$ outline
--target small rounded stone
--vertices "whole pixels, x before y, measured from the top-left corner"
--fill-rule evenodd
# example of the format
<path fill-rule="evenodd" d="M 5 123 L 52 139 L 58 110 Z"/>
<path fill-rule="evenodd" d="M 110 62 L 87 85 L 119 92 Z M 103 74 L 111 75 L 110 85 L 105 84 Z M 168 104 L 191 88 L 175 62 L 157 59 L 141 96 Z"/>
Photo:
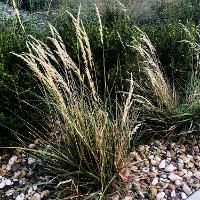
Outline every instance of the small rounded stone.
<path fill-rule="evenodd" d="M 177 170 L 182 171 L 183 169 L 183 164 L 182 163 L 178 163 L 177 166 Z"/>
<path fill-rule="evenodd" d="M 174 185 L 170 183 L 168 186 L 168 189 L 173 190 L 175 190 L 176 189 L 175 185 Z"/>
<path fill-rule="evenodd" d="M 20 175 L 22 178 L 26 177 L 27 174 L 25 170 L 22 170 L 20 174 Z"/>
<path fill-rule="evenodd" d="M 165 192 L 160 192 L 156 195 L 156 199 L 159 200 L 160 200 L 165 197 Z"/>
<path fill-rule="evenodd" d="M 177 186 L 181 186 L 181 184 L 182 184 L 180 180 L 179 179 L 175 181 L 175 185 Z"/>
<path fill-rule="evenodd" d="M 151 187 L 150 192 L 151 192 L 151 196 L 154 197 L 156 197 L 157 193 L 157 188 L 155 187 Z"/>
<path fill-rule="evenodd" d="M 165 172 L 173 172 L 175 169 L 175 167 L 171 164 L 167 165 L 165 168 Z"/>

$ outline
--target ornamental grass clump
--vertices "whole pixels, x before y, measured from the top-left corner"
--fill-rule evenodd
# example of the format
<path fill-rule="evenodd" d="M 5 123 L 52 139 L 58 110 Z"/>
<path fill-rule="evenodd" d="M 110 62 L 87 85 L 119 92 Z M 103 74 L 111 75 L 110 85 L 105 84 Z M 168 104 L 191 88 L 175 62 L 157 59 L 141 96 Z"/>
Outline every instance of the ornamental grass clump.
<path fill-rule="evenodd" d="M 48 145 L 48 151 L 46 152 L 35 150 L 42 157 L 45 162 L 45 174 L 48 174 L 52 179 L 49 183 L 57 186 L 58 191 L 54 193 L 58 198 L 62 198 L 75 195 L 77 198 L 82 197 L 102 198 L 107 192 L 110 186 L 125 163 L 126 162 L 130 139 L 129 112 L 131 102 L 129 97 L 125 102 L 124 112 L 119 112 L 119 114 L 114 116 L 106 108 L 98 95 L 97 87 L 95 81 L 95 68 L 88 36 L 80 18 L 80 8 L 77 19 L 69 13 L 71 15 L 76 31 L 78 48 L 80 49 L 81 58 L 83 64 L 78 65 L 71 59 L 59 34 L 55 28 L 49 24 L 52 35 L 49 39 L 53 45 L 52 49 L 42 42 L 30 36 L 27 46 L 30 52 L 15 55 L 23 59 L 28 66 L 33 72 L 40 82 L 45 94 L 44 100 L 49 110 L 49 119 L 53 120 L 54 134 L 40 135 L 36 137 L 40 137 L 44 147 Z M 103 34 L 100 32 L 101 41 L 103 44 Z M 130 96 L 133 90 L 130 88 Z M 98 14 L 99 24 L 101 21 Z M 102 31 L 102 24 L 99 30 Z"/>
<path fill-rule="evenodd" d="M 195 59 L 197 63 L 193 62 L 193 71 L 190 80 L 186 83 L 188 83 L 187 91 L 185 91 L 186 95 L 183 97 L 178 95 L 177 91 L 174 85 L 168 81 L 161 67 L 161 64 L 156 54 L 156 51 L 154 47 L 146 34 L 136 27 L 136 36 L 133 40 L 133 43 L 130 47 L 137 51 L 139 56 L 139 64 L 143 72 L 143 84 L 138 85 L 137 81 L 133 83 L 139 92 L 133 95 L 134 96 L 133 101 L 137 103 L 140 111 L 139 117 L 142 123 L 143 127 L 139 137 L 140 141 L 144 142 L 144 140 L 149 139 L 160 137 L 174 138 L 174 137 L 189 133 L 195 132 L 195 130 L 198 130 L 199 124 L 199 114 L 197 114 L 199 109 L 199 71 L 199 44 L 192 42 L 193 38 L 191 36 L 191 41 L 179 41 L 190 43 L 194 50 Z M 189 34 L 190 31 L 186 30 Z M 187 27 L 182 27 L 185 29 Z"/>

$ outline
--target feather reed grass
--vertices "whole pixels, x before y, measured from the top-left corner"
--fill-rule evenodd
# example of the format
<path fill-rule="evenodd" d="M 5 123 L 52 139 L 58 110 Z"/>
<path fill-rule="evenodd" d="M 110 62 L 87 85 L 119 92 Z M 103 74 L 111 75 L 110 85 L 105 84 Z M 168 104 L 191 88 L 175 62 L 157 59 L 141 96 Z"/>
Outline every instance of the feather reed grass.
<path fill-rule="evenodd" d="M 199 122 L 197 113 L 199 109 L 199 71 L 199 47 L 197 43 L 191 42 L 194 40 L 190 35 L 189 31 L 184 26 L 183 28 L 189 35 L 190 41 L 181 41 L 183 42 L 187 42 L 191 44 L 195 51 L 197 63 L 194 65 L 195 70 L 192 74 L 191 79 L 188 83 L 188 91 L 186 91 L 187 94 L 185 99 L 177 98 L 176 88 L 170 85 L 168 81 L 161 68 L 161 64 L 156 54 L 156 51 L 154 47 L 146 34 L 136 27 L 135 28 L 137 33 L 135 38 L 133 38 L 133 45 L 130 47 L 136 50 L 140 58 L 139 64 L 142 65 L 143 70 L 145 73 L 144 79 L 147 85 L 140 85 L 136 82 L 134 82 L 134 86 L 139 90 L 139 93 L 133 95 L 133 101 L 139 105 L 140 115 L 139 117 L 143 124 L 143 131 L 142 135 L 149 139 L 159 136 L 160 137 L 175 137 L 182 132 L 190 132 L 195 127 L 199 127 Z M 144 138 L 145 137 L 141 136 L 141 138 L 144 143 Z"/>
<path fill-rule="evenodd" d="M 151 87 L 155 96 L 154 96 L 157 100 L 158 105 L 161 109 L 164 107 L 170 110 L 172 110 L 173 109 L 172 104 L 171 90 L 167 81 L 161 69 L 161 64 L 158 58 L 157 59 L 156 51 L 154 47 L 146 34 L 136 27 L 135 26 L 137 32 L 138 32 L 139 36 L 138 38 L 134 38 L 132 47 L 138 52 L 141 58 L 144 70 L 146 73 L 148 78 L 151 85 Z"/>
<path fill-rule="evenodd" d="M 80 8 L 76 19 L 70 12 L 76 31 L 78 44 L 82 53 L 82 57 L 84 61 L 84 72 L 83 74 L 68 54 L 64 44 L 57 30 L 49 23 L 52 35 L 49 39 L 53 45 L 54 51 L 50 49 L 47 45 L 36 39 L 30 36 L 27 45 L 29 52 L 20 55 L 14 54 L 23 60 L 33 72 L 45 89 L 45 101 L 50 109 L 49 118 L 54 119 L 54 125 L 55 137 L 44 137 L 43 142 L 44 146 L 49 145 L 50 147 L 47 154 L 39 153 L 47 161 L 46 169 L 52 176 L 56 183 L 60 182 L 57 188 L 62 188 L 64 192 L 57 197 L 62 199 L 68 195 L 74 195 L 78 196 L 84 194 L 86 196 L 94 192 L 98 196 L 95 198 L 101 198 L 106 194 L 118 173 L 125 163 L 129 146 L 130 138 L 130 132 L 128 114 L 131 104 L 129 93 L 123 113 L 116 117 L 110 116 L 109 111 L 106 110 L 98 94 L 92 71 L 94 71 L 94 65 L 88 36 L 84 27 L 80 19 Z M 100 27 L 101 42 L 103 42 L 102 29 L 102 24 Z M 134 91 L 131 83 L 130 93 Z M 98 13 L 99 24 L 101 22 L 100 17 Z M 84 77 L 88 78 L 85 81 Z"/>

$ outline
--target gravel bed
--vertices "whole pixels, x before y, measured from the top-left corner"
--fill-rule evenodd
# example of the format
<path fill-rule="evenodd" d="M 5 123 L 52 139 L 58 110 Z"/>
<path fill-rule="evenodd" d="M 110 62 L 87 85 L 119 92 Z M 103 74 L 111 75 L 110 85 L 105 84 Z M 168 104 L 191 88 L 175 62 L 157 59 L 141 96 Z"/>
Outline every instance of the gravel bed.
<path fill-rule="evenodd" d="M 126 169 L 122 170 L 121 175 L 122 179 L 127 182 L 126 200 L 130 199 L 147 200 L 151 199 L 162 200 L 178 200 L 187 199 L 189 196 L 200 188 L 200 141 L 193 139 L 193 140 L 177 144 L 178 143 L 172 143 L 167 145 L 163 145 L 160 141 L 156 141 L 149 145 L 142 145 L 135 151 L 130 153 L 129 161 Z M 117 194 L 115 196 L 117 200 L 120 195 Z"/>
<path fill-rule="evenodd" d="M 160 141 L 156 141 L 152 144 L 139 146 L 135 151 L 131 152 L 126 164 L 126 166 L 119 174 L 123 181 L 123 187 L 119 185 L 119 190 L 110 198 L 113 200 L 135 200 L 180 200 L 187 199 L 192 194 L 200 188 L 200 141 L 194 140 L 194 139 L 189 142 L 173 143 L 164 146 Z M 43 163 L 41 160 L 21 150 L 5 150 L 0 157 L 0 199 L 9 200 L 15 199 L 16 200 L 32 200 L 51 199 L 49 195 L 50 191 L 42 185 L 33 185 L 33 183 L 38 183 L 42 181 L 48 181 L 48 177 L 37 177 L 35 170 L 42 169 Z M 30 144 L 29 148 L 37 148 L 37 139 L 34 144 Z"/>
<path fill-rule="evenodd" d="M 45 182 L 48 181 L 48 177 L 42 176 L 38 176 L 38 171 L 43 169 L 43 162 L 39 159 L 28 153 L 22 150 L 18 149 L 5 149 L 0 156 L 0 199 L 7 200 L 33 200 L 50 199 L 48 196 L 49 190 L 45 189 L 46 185 Z M 37 148 L 36 144 L 30 144 L 28 148 Z M 34 141 L 38 143 L 38 140 Z"/>

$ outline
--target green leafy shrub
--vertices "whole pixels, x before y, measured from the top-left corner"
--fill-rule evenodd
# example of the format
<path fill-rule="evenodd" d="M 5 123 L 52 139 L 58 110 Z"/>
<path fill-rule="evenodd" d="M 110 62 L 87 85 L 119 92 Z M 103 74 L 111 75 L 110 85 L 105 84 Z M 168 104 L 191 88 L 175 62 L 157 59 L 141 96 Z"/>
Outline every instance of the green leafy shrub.
<path fill-rule="evenodd" d="M 13 138 L 13 133 L 17 133 L 24 135 L 26 138 L 26 132 L 28 131 L 26 127 L 27 123 L 33 122 L 34 125 L 38 124 L 37 117 L 37 112 L 33 110 L 30 106 L 27 106 L 28 103 L 32 104 L 32 106 L 40 104 L 36 96 L 39 92 L 39 89 L 36 82 L 32 77 L 32 73 L 23 67 L 24 63 L 19 59 L 14 56 L 11 52 L 19 53 L 26 50 L 26 34 L 23 33 L 17 21 L 13 18 L 12 20 L 8 20 L 4 19 L 1 23 L 0 30 L 0 111 L 1 115 L 0 120 L 0 136 L 1 138 L 0 145 L 8 145 Z M 31 33 L 37 35 L 29 26 L 26 26 L 27 33 Z M 41 30 L 36 33 L 40 34 Z M 43 38 L 45 38 L 45 34 L 43 34 Z"/>
<path fill-rule="evenodd" d="M 178 23 L 173 23 L 167 22 L 160 25 L 160 27 L 152 25 L 144 27 L 144 29 L 147 34 L 157 50 L 158 56 L 162 64 L 163 69 L 170 80 L 170 82 L 175 84 L 177 90 L 181 89 L 183 91 L 180 91 L 182 94 L 185 89 L 184 85 L 186 86 L 188 80 L 189 80 L 191 73 L 193 69 L 194 57 L 193 58 L 194 53 L 192 48 L 189 44 L 182 41 L 187 39 L 195 41 L 196 33 L 195 34 L 196 26 L 192 23 L 188 23 L 186 26 L 190 32 L 190 34 L 184 30 L 183 26 Z"/>

